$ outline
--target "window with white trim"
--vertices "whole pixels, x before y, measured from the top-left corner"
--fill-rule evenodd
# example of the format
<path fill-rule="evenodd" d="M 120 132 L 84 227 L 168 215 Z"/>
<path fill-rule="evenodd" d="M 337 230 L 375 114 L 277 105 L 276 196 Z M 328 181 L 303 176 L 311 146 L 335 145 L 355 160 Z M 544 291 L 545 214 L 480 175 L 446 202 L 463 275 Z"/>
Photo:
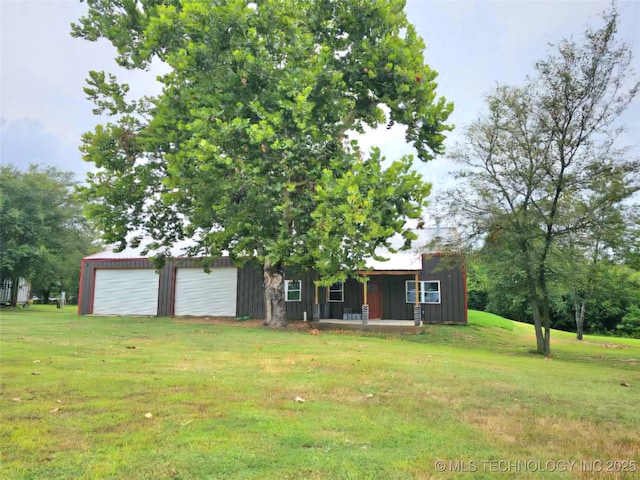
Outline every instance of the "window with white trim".
<path fill-rule="evenodd" d="M 434 304 L 441 304 L 440 281 L 418 281 L 418 293 L 419 303 Z M 416 298 L 416 281 L 406 281 L 406 303 L 415 304 Z"/>
<path fill-rule="evenodd" d="M 414 281 L 406 281 L 406 303 L 415 304 L 416 302 L 416 282 Z"/>
<path fill-rule="evenodd" d="M 302 288 L 301 284 L 301 280 L 285 280 L 285 301 L 290 302 L 301 301 L 301 292 Z"/>
<path fill-rule="evenodd" d="M 344 302 L 344 282 L 337 282 L 329 287 L 329 302 Z"/>

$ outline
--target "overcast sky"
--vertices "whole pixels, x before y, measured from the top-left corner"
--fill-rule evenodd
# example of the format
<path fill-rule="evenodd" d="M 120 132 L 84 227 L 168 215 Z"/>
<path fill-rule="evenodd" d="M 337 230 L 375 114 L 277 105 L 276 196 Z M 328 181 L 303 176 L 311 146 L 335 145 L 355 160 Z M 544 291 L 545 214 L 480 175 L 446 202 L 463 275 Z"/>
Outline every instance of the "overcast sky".
<path fill-rule="evenodd" d="M 114 49 L 105 41 L 94 43 L 69 37 L 69 25 L 83 14 L 87 6 L 75 0 L 0 0 L 1 63 L 0 70 L 0 162 L 24 167 L 30 163 L 52 165 L 77 173 L 80 180 L 91 166 L 82 161 L 78 148 L 82 133 L 93 128 L 101 119 L 91 114 L 92 105 L 85 97 L 82 90 L 88 70 L 104 70 L 118 74 L 119 80 L 130 83 L 134 95 L 153 93 L 158 89 L 152 74 L 120 71 L 114 61 Z M 498 83 L 519 84 L 532 72 L 534 62 L 546 55 L 548 44 L 570 36 L 580 37 L 585 25 L 601 26 L 598 14 L 609 6 L 609 1 L 547 1 L 416 0 L 407 2 L 407 15 L 427 44 L 425 55 L 427 65 L 439 72 L 438 93 L 456 104 L 451 120 L 458 128 L 450 137 L 448 144 L 458 139 L 462 127 L 474 119 L 483 111 L 483 96 Z M 635 70 L 640 73 L 640 1 L 620 1 L 620 38 L 633 45 Z M 403 142 L 402 132 L 396 128 L 388 131 L 385 127 L 361 140 L 364 145 L 378 145 L 391 160 L 411 150 Z M 450 183 L 450 163 L 445 157 L 417 168 L 438 190 Z M 623 118 L 629 129 L 625 141 L 640 137 L 640 106 L 637 100 Z"/>

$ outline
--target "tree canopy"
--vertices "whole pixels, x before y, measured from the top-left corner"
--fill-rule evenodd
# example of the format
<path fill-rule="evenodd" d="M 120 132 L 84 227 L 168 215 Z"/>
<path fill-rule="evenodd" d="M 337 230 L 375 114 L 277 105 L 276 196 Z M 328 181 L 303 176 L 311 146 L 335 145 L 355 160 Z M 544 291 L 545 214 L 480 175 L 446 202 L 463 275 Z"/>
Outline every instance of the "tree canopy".
<path fill-rule="evenodd" d="M 42 168 L 33 164 L 27 171 L 21 171 L 10 165 L 2 165 L 0 169 L 0 263 L 2 278 L 10 278 L 16 287 L 19 277 L 27 278 L 37 288 L 47 294 L 52 287 L 59 291 L 73 292 L 79 275 L 81 258 L 90 252 L 93 238 L 82 213 L 81 207 L 74 197 L 74 173 L 57 170 L 52 167 Z M 14 306 L 17 288 L 12 288 Z"/>
<path fill-rule="evenodd" d="M 501 85 L 487 95 L 487 114 L 470 125 L 465 132 L 465 143 L 454 156 L 462 165 L 463 192 L 458 192 L 451 206 L 454 213 L 465 219 L 471 231 L 484 235 L 487 246 L 512 288 L 525 297 L 536 328 L 537 350 L 541 353 L 550 353 L 550 313 L 555 302 L 549 286 L 560 279 L 557 256 L 563 253 L 575 255 L 578 239 L 584 247 L 580 251 L 582 255 L 590 255 L 603 244 L 611 246 L 612 239 L 621 234 L 620 224 L 629 201 L 640 188 L 640 162 L 629 157 L 616 141 L 621 129 L 618 118 L 636 96 L 640 87 L 631 68 L 632 53 L 628 45 L 616 39 L 618 13 L 614 6 L 603 15 L 604 24 L 600 29 L 587 28 L 581 44 L 572 39 L 560 42 L 549 56 L 536 64 L 536 75 L 520 87 Z M 575 291 L 587 291 L 581 286 L 575 285 Z"/>
<path fill-rule="evenodd" d="M 412 168 L 413 157 L 407 156 L 390 163 L 386 169 L 379 151 L 361 152 L 354 134 L 384 124 L 406 126 L 406 140 L 415 147 L 419 159 L 426 161 L 441 153 L 452 105 L 436 95 L 436 72 L 424 63 L 424 43 L 406 17 L 402 0 L 277 0 L 252 2 L 241 0 L 124 0 L 114 1 L 88 0 L 89 12 L 72 27 L 72 35 L 90 40 L 109 39 L 118 49 L 117 63 L 129 69 L 146 69 L 155 58 L 168 65 L 170 72 L 159 77 L 163 92 L 154 98 L 127 99 L 128 87 L 103 72 L 91 72 L 85 92 L 96 103 L 96 112 L 114 116 L 114 120 L 83 136 L 84 158 L 99 167 L 81 193 L 90 203 L 87 212 L 107 240 L 124 245 L 151 238 L 150 248 L 160 260 L 177 240 L 190 239 L 196 243 L 187 253 L 212 258 L 226 251 L 236 263 L 256 259 L 264 267 L 268 321 L 273 327 L 284 324 L 283 268 L 291 264 L 315 270 L 325 285 L 346 278 L 394 234 L 402 234 L 408 246 L 414 237 L 405 220 L 420 217 L 430 188 Z"/>

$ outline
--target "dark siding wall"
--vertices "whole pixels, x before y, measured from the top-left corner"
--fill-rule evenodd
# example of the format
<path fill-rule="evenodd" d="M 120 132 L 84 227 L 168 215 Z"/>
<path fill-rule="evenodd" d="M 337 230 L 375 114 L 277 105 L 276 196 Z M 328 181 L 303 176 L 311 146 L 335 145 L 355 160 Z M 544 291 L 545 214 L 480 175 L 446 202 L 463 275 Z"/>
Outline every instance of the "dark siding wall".
<path fill-rule="evenodd" d="M 409 320 L 413 319 L 413 305 L 406 303 L 406 281 L 416 278 L 411 275 L 400 275 L 398 276 L 386 276 L 375 280 L 381 284 L 382 296 L 382 319 Z"/>
<path fill-rule="evenodd" d="M 158 316 L 171 316 L 173 309 L 175 270 L 170 261 L 164 266 L 160 272 L 160 277 L 158 297 Z"/>
<path fill-rule="evenodd" d="M 343 298 L 344 302 L 329 302 L 327 299 L 328 287 L 321 287 L 319 293 L 319 301 L 321 305 L 322 318 L 342 319 L 345 313 L 360 313 L 363 302 L 363 284 L 354 279 L 350 278 L 344 282 Z"/>
<path fill-rule="evenodd" d="M 265 310 L 263 280 L 263 274 L 259 265 L 250 263 L 240 268 L 238 272 L 237 301 L 237 313 L 239 317 L 248 316 L 253 318 L 264 319 L 266 315 Z"/>
<path fill-rule="evenodd" d="M 258 264 L 250 263 L 240 269 L 238 275 L 238 290 L 237 295 L 238 301 L 237 310 L 239 316 L 249 316 L 253 318 L 262 319 L 266 317 L 264 297 L 264 282 L 262 269 Z M 286 302 L 286 314 L 288 320 L 302 320 L 306 310 L 308 319 L 312 317 L 314 297 L 314 284 L 315 276 L 310 273 L 291 269 L 285 272 L 285 280 L 302 280 L 302 289 L 301 302 Z"/>
<path fill-rule="evenodd" d="M 423 270 L 420 275 L 420 280 L 440 280 L 441 304 L 422 304 L 423 323 L 450 323 L 467 324 L 466 301 L 466 291 L 463 270 L 462 260 L 456 256 L 425 255 L 423 259 Z"/>
<path fill-rule="evenodd" d="M 360 313 L 361 311 L 364 300 L 364 284 L 354 279 L 346 279 L 344 290 L 344 307 L 351 309 L 351 313 Z M 340 316 L 336 318 L 343 318 Z"/>
<path fill-rule="evenodd" d="M 302 280 L 302 286 L 301 301 L 297 302 L 286 302 L 286 314 L 288 320 L 303 320 L 304 316 L 304 312 L 307 312 L 307 319 L 311 321 L 313 313 L 313 308 L 315 293 L 315 286 L 314 281 L 318 278 L 314 272 L 304 271 L 298 268 L 289 267 L 285 269 L 285 279 L 290 280 Z M 319 292 L 319 298 L 323 298 L 320 291 Z"/>
<path fill-rule="evenodd" d="M 308 320 L 311 320 L 313 312 L 314 294 L 314 275 L 307 273 L 306 274 L 290 275 L 286 275 L 286 279 L 296 280 L 299 279 L 302 281 L 302 288 L 301 301 L 297 302 L 286 302 L 286 314 L 288 320 L 303 320 L 305 311 L 306 311 Z"/>

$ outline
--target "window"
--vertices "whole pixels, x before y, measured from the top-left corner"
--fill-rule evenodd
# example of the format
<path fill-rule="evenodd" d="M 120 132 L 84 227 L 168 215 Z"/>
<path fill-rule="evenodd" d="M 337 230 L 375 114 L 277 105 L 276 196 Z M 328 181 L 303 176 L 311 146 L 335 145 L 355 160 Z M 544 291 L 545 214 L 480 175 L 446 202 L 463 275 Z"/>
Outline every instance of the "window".
<path fill-rule="evenodd" d="M 285 280 L 285 300 L 288 302 L 301 301 L 301 280 Z"/>
<path fill-rule="evenodd" d="M 406 303 L 415 304 L 416 300 L 416 282 L 414 281 L 407 281 L 406 284 Z"/>
<path fill-rule="evenodd" d="M 440 281 L 426 281 L 424 282 L 420 282 L 421 286 L 421 302 L 423 303 L 440 304 Z"/>
<path fill-rule="evenodd" d="M 344 282 L 337 282 L 329 287 L 329 302 L 344 302 Z"/>
<path fill-rule="evenodd" d="M 440 291 L 440 281 L 418 281 L 418 293 L 419 303 L 436 304 L 441 304 Z M 416 281 L 406 281 L 406 303 L 410 303 L 415 304 L 416 298 Z"/>

